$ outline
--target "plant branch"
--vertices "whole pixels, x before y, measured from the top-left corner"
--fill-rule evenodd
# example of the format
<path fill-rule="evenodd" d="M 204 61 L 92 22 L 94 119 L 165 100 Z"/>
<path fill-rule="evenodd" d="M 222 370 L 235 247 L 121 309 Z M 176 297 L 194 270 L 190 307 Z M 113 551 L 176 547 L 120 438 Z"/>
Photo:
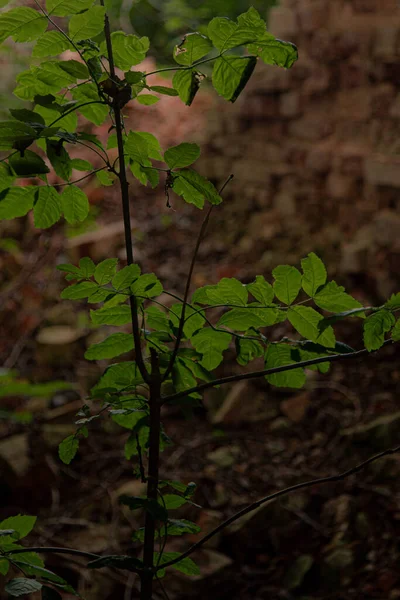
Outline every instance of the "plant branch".
<path fill-rule="evenodd" d="M 109 169 L 111 168 L 111 167 L 107 153 L 104 151 L 106 158 L 97 150 L 91 146 L 90 146 L 79 140 L 77 140 L 74 142 L 82 146 L 83 146 L 92 151 L 100 157 Z"/>
<path fill-rule="evenodd" d="M 95 104 L 100 104 L 109 106 L 107 102 L 99 100 L 92 100 L 83 103 L 77 106 L 75 106 L 69 109 L 64 113 L 58 117 L 51 123 L 46 127 L 51 127 L 66 116 L 71 113 L 78 110 L 83 107 L 88 105 Z"/>
<path fill-rule="evenodd" d="M 300 368 L 304 368 L 326 362 L 335 362 L 340 360 L 351 359 L 371 354 L 367 349 L 363 349 L 350 353 L 329 355 L 322 357 L 297 362 L 268 369 L 228 376 L 211 381 L 168 396 L 162 397 L 161 401 L 162 405 L 170 401 L 182 398 L 193 393 L 202 392 L 207 389 L 220 385 L 237 381 L 257 378 Z M 383 345 L 393 344 L 392 340 L 386 340 Z"/>
<path fill-rule="evenodd" d="M 57 184 L 53 184 L 53 187 L 64 187 L 78 183 L 90 177 L 100 171 L 102 171 L 107 167 L 102 167 L 92 171 L 86 175 L 78 179 L 64 183 Z"/>
<path fill-rule="evenodd" d="M 133 255 L 131 225 L 130 213 L 129 190 L 129 184 L 127 180 L 124 150 L 123 129 L 121 110 L 116 102 L 113 107 L 114 111 L 116 133 L 117 139 L 119 162 L 119 169 L 118 176 L 120 184 L 123 212 L 125 243 L 127 255 L 127 261 L 128 265 L 133 264 Z M 137 366 L 145 382 L 149 383 L 150 377 L 145 365 L 141 345 L 141 337 L 138 316 L 138 308 L 135 296 L 130 296 L 130 303 L 132 327 Z M 112 79 L 116 77 L 111 37 L 110 25 L 107 13 L 105 19 L 104 28 L 110 72 Z M 104 6 L 104 0 L 100 0 L 101 5 Z"/>
<path fill-rule="evenodd" d="M 96 78 L 92 68 L 86 59 L 85 60 L 84 54 L 70 36 L 57 24 L 40 4 L 38 0 L 34 0 L 36 5 L 43 14 L 48 21 L 61 33 L 72 46 L 78 54 L 87 67 L 90 74 L 97 88 L 100 97 L 104 97 L 102 90 Z"/>
<path fill-rule="evenodd" d="M 168 67 L 156 70 L 145 74 L 145 77 L 156 74 L 164 72 L 175 71 L 189 70 L 194 69 L 198 66 L 206 63 L 211 62 L 217 59 L 222 55 L 220 54 L 217 56 L 213 57 L 199 61 L 190 66 L 188 66 Z"/>
<path fill-rule="evenodd" d="M 394 448 L 385 450 L 371 457 L 354 467 L 336 475 L 324 477 L 296 484 L 284 489 L 271 494 L 251 504 L 230 517 L 205 536 L 177 558 L 163 564 L 160 568 L 165 568 L 174 564 L 187 557 L 204 544 L 215 535 L 227 527 L 232 523 L 241 517 L 255 510 L 265 503 L 286 495 L 292 492 L 317 485 L 331 482 L 335 482 L 343 480 L 348 477 L 359 472 L 372 463 L 386 456 L 395 454 L 400 451 L 400 446 Z"/>
<path fill-rule="evenodd" d="M 204 237 L 205 233 L 214 205 L 210 205 L 206 215 L 201 226 L 196 243 L 191 262 L 186 282 L 181 315 L 177 334 L 174 348 L 167 368 L 163 376 L 163 382 L 167 379 L 172 370 L 174 364 L 179 350 L 182 338 L 185 321 L 185 315 L 192 277 L 200 245 Z M 227 185 L 232 179 L 234 175 L 230 175 L 220 189 L 218 194 L 221 194 Z"/>

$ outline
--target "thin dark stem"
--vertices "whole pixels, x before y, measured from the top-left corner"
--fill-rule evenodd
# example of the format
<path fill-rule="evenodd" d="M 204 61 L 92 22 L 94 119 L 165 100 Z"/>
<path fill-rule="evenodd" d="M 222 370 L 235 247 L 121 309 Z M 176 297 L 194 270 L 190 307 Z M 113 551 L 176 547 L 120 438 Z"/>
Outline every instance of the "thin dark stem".
<path fill-rule="evenodd" d="M 172 71 L 178 71 L 195 69 L 199 65 L 214 61 L 220 57 L 220 55 L 213 57 L 199 61 L 198 62 L 193 64 L 193 65 L 188 66 L 168 67 L 156 70 L 145 74 L 146 77 L 155 74 Z"/>
<path fill-rule="evenodd" d="M 64 187 L 78 183 L 90 177 L 100 171 L 102 171 L 107 167 L 102 167 L 100 168 L 92 171 L 86 175 L 79 178 L 75 180 L 64 183 L 57 184 L 53 184 L 53 187 Z"/>
<path fill-rule="evenodd" d="M 159 473 L 160 435 L 160 405 L 161 377 L 159 366 L 158 356 L 155 350 L 150 348 L 152 366 L 150 387 L 150 397 L 149 401 L 150 407 L 149 455 L 148 464 L 147 491 L 147 501 L 158 502 Z M 145 532 L 143 552 L 143 571 L 141 575 L 141 585 L 140 600 L 150 600 L 152 597 L 152 592 L 154 573 L 154 552 L 156 525 L 156 520 L 151 512 L 147 510 L 145 518 Z"/>
<path fill-rule="evenodd" d="M 161 401 L 162 405 L 170 401 L 179 399 L 191 394 L 201 392 L 207 389 L 220 385 L 237 381 L 252 379 L 300 368 L 304 368 L 326 362 L 333 362 L 341 360 L 357 358 L 364 355 L 373 354 L 366 349 L 344 354 L 336 354 L 297 362 L 290 364 L 263 370 L 228 376 L 214 380 L 162 398 Z M 383 345 L 393 344 L 392 340 L 387 340 Z"/>
<path fill-rule="evenodd" d="M 97 554 L 87 552 L 74 549 L 55 547 L 23 547 L 25 548 L 16 549 L 4 554 L 6 557 L 8 553 L 13 556 L 17 554 L 29 552 L 56 554 L 67 554 L 71 555 L 80 556 L 92 560 L 100 558 L 101 556 Z"/>
<path fill-rule="evenodd" d="M 286 495 L 294 491 L 326 483 L 340 481 L 362 470 L 370 464 L 386 456 L 395 454 L 400 451 L 400 446 L 383 451 L 380 453 L 371 457 L 358 465 L 339 474 L 316 479 L 305 482 L 299 483 L 269 495 L 251 504 L 230 517 L 192 546 L 178 558 L 163 564 L 158 568 L 165 568 L 178 562 L 202 546 L 215 535 L 227 527 L 232 523 L 241 517 L 253 511 L 265 503 Z"/>
<path fill-rule="evenodd" d="M 127 180 L 124 150 L 123 129 L 121 110 L 116 102 L 114 108 L 115 125 L 116 131 L 119 161 L 119 170 L 118 175 L 120 186 L 123 210 L 125 241 L 128 265 L 133 264 L 133 255 L 131 225 L 129 195 L 129 184 Z M 141 337 L 138 316 L 138 308 L 135 296 L 130 296 L 130 303 L 132 327 L 137 366 L 145 382 L 149 383 L 150 379 L 149 374 L 146 368 L 142 352 L 141 343 Z M 116 74 L 114 62 L 110 26 L 108 16 L 106 13 L 104 29 L 111 77 L 114 79 Z M 104 6 L 104 0 L 101 0 L 101 5 Z"/>
<path fill-rule="evenodd" d="M 179 350 L 182 338 L 185 321 L 185 315 L 192 277 L 197 258 L 198 252 L 206 230 L 214 205 L 210 205 L 206 215 L 201 226 L 197 239 L 190 266 L 186 282 L 181 315 L 177 334 L 174 348 L 167 368 L 162 379 L 165 381 L 171 372 Z M 230 175 L 220 189 L 218 194 L 221 194 L 227 185 L 232 179 L 234 175 Z"/>
<path fill-rule="evenodd" d="M 110 170 L 111 167 L 107 153 L 104 151 L 106 158 L 97 150 L 91 146 L 90 146 L 79 140 L 76 140 L 75 143 L 76 143 L 87 148 L 99 156 Z"/>
<path fill-rule="evenodd" d="M 136 442 L 138 454 L 139 466 L 140 474 L 142 483 L 146 483 L 146 479 L 143 461 L 142 450 L 140 443 L 139 436 L 140 435 L 136 434 Z"/>
<path fill-rule="evenodd" d="M 98 104 L 107 105 L 109 104 L 104 101 L 98 100 L 91 100 L 93 101 L 88 101 L 81 104 L 77 106 L 75 106 L 70 109 L 69 109 L 64 113 L 58 117 L 51 123 L 46 127 L 51 127 L 53 126 L 59 121 L 69 114 L 80 109 L 81 108 L 85 106 L 93 104 Z"/>

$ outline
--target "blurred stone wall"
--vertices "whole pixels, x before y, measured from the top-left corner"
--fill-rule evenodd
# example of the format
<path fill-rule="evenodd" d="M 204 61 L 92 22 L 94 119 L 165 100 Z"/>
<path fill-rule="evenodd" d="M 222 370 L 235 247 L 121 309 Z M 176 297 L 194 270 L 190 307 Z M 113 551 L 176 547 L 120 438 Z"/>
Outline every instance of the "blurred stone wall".
<path fill-rule="evenodd" d="M 317 251 L 326 260 L 332 273 L 354 288 L 358 286 L 370 296 L 380 298 L 399 288 L 400 273 L 400 4 L 397 0 L 281 0 L 280 5 L 271 11 L 269 30 L 278 37 L 296 43 L 299 49 L 299 62 L 289 71 L 260 64 L 246 90 L 233 106 L 219 101 L 211 116 L 206 137 L 207 150 L 200 166 L 204 173 L 220 181 L 231 172 L 235 175 L 227 201 L 214 224 L 234 246 L 230 260 L 236 264 L 254 265 L 254 270 L 272 268 L 283 261 L 296 263 L 309 250 Z"/>

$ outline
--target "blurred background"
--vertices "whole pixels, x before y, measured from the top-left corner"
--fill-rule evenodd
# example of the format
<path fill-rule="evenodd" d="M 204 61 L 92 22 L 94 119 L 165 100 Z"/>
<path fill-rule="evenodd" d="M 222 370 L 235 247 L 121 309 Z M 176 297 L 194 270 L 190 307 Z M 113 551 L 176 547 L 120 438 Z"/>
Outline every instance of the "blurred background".
<path fill-rule="evenodd" d="M 223 205 L 215 209 L 192 283 L 197 287 L 231 276 L 249 283 L 258 273 L 268 278 L 276 264 L 297 264 L 311 250 L 323 259 L 330 275 L 363 303 L 377 305 L 400 288 L 400 8 L 397 0 L 282 0 L 278 2 L 234 0 L 142 0 L 131 2 L 111 1 L 113 27 L 151 37 L 152 49 L 144 71 L 171 64 L 171 50 L 187 31 L 201 30 L 214 15 L 234 17 L 254 5 L 267 20 L 272 34 L 297 44 L 300 58 L 290 72 L 260 64 L 245 91 L 233 106 L 218 98 L 206 81 L 190 109 L 172 97 L 164 97 L 153 107 L 132 104 L 124 109 L 128 128 L 156 133 L 164 147 L 184 141 L 198 141 L 203 153 L 195 167 L 219 186 L 233 172 Z M 140 495 L 143 491 L 122 453 L 127 434 L 110 421 L 96 421 L 76 460 L 67 467 L 59 462 L 56 445 L 74 430 L 73 419 L 107 362 L 88 363 L 83 357 L 86 348 L 105 334 L 91 326 L 86 305 L 59 300 L 65 281 L 54 265 L 90 256 L 95 261 L 116 256 L 125 261 L 122 218 L 117 190 L 88 179 L 83 186 L 92 207 L 87 221 L 75 228 L 61 222 L 49 230 L 35 230 L 31 216 L 0 224 L 0 519 L 19 512 L 40 515 L 32 544 L 69 546 L 109 555 L 134 549 L 129 535 L 139 522 L 117 504 L 119 494 Z M 187 421 L 175 408 L 167 410 L 163 425 L 175 444 L 164 452 L 162 478 L 197 482 L 196 502 L 203 508 L 179 509 L 179 515 L 197 522 L 205 532 L 247 504 L 282 487 L 345 470 L 375 452 L 399 443 L 400 426 L 398 349 L 390 347 L 365 360 L 333 365 L 327 376 L 312 371 L 302 392 L 267 387 L 265 381 L 243 382 L 208 393 L 204 405 Z M 203 574 L 195 580 L 169 573 L 164 581 L 170 598 L 251 599 L 400 599 L 400 511 L 399 458 L 392 455 L 346 481 L 310 489 L 264 507 L 217 536 L 196 557 Z M 145 271 L 154 271 L 168 290 L 181 294 L 202 213 L 171 195 L 172 208 L 167 208 L 162 185 L 155 191 L 131 183 L 135 259 Z M 47 563 L 89 599 L 137 598 L 135 578 L 108 571 L 86 572 L 81 562 L 51 556 Z M 7 119 L 8 109 L 22 104 L 11 94 L 17 73 L 29 65 L 29 49 L 9 44 L 1 48 L 0 112 Z M 353 321 L 339 327 L 341 339 L 359 348 L 361 331 Z M 229 350 L 219 376 L 241 370 Z M 181 550 L 189 540 L 174 539 L 168 550 Z M 108 124 L 92 130 L 106 140 Z M 154 75 L 152 84 L 165 84 L 166 80 Z M 164 597 L 156 585 L 156 597 Z"/>

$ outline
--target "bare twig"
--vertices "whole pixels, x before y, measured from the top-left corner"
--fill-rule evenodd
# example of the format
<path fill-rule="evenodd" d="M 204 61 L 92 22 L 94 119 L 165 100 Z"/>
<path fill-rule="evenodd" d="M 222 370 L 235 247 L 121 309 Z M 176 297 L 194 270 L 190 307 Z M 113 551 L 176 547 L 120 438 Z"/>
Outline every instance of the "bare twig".
<path fill-rule="evenodd" d="M 227 519 L 219 525 L 177 558 L 163 564 L 160 568 L 165 568 L 174 564 L 187 557 L 204 544 L 215 535 L 227 527 L 232 523 L 241 517 L 255 510 L 259 507 L 267 502 L 271 501 L 295 491 L 326 483 L 340 481 L 362 470 L 367 466 L 376 461 L 386 456 L 395 454 L 400 451 L 400 446 L 386 450 L 369 458 L 356 466 L 346 471 L 339 474 L 316 479 L 305 482 L 299 483 L 269 495 L 251 504 Z"/>

